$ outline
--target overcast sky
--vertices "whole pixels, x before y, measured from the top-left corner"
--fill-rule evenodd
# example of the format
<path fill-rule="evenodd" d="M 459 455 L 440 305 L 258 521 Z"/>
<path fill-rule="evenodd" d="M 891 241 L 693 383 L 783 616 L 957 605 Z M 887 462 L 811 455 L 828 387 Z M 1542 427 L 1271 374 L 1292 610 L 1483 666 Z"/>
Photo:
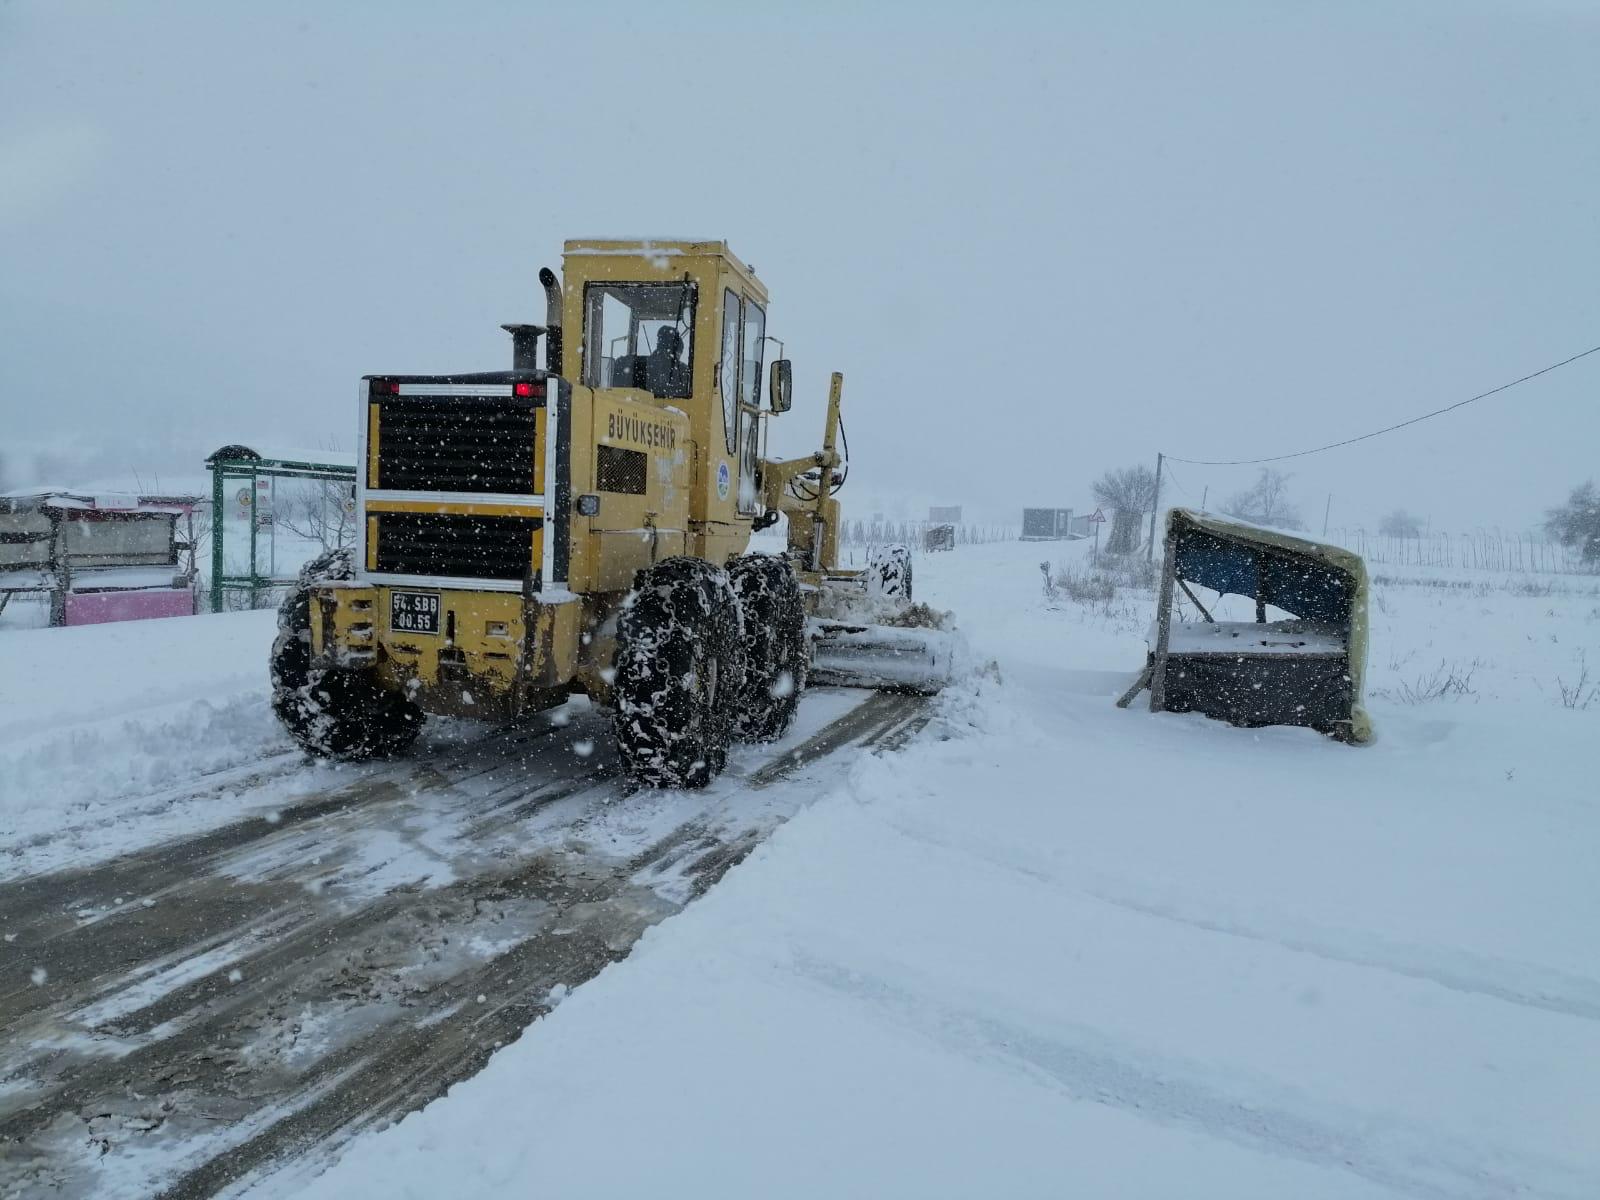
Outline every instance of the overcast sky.
<path fill-rule="evenodd" d="M 962 502 L 998 520 L 1029 503 L 1083 507 L 1094 474 L 1165 451 L 1188 458 L 1252 458 L 1330 441 L 1458 400 L 1600 343 L 1600 3 L 933 5 L 858 11 L 855 4 L 450 5 L 116 4 L 0 0 L 0 449 L 9 486 L 197 472 L 207 452 L 230 441 L 353 446 L 359 375 L 507 366 L 503 321 L 539 319 L 538 265 L 556 264 L 565 237 L 656 234 L 727 238 L 772 290 L 770 324 L 796 361 L 797 407 L 783 422 L 785 450 L 818 439 L 828 371 L 844 370 L 856 504 L 875 509 Z M 1334 526 L 1370 523 L 1396 504 L 1430 515 L 1436 528 L 1526 527 L 1600 465 L 1600 354 L 1507 394 L 1364 445 L 1284 464 L 1314 527 L 1331 492 Z M 1177 465 L 1172 496 L 1190 503 L 1238 489 L 1252 472 Z"/>

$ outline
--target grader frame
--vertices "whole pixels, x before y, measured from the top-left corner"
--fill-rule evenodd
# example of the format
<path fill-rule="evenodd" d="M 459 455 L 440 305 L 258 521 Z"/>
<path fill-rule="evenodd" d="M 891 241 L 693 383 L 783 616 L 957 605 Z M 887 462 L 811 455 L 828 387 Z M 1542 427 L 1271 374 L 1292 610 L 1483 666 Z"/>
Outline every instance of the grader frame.
<path fill-rule="evenodd" d="M 369 707 L 420 714 L 394 727 L 407 735 L 424 712 L 504 718 L 552 706 L 576 690 L 609 704 L 619 657 L 618 619 L 639 579 L 668 560 L 697 560 L 714 570 L 739 560 L 753 532 L 786 516 L 791 585 L 766 573 L 766 588 L 796 586 L 810 609 L 825 589 L 862 585 L 862 573 L 839 569 L 838 552 L 842 374 L 831 377 L 822 447 L 789 461 L 762 459 L 763 423 L 790 408 L 792 373 L 787 359 L 770 364 L 769 404 L 760 405 L 768 293 L 724 242 L 587 240 L 565 244 L 563 281 L 545 269 L 546 323 L 508 326 L 514 345 L 512 370 L 439 376 L 383 375 L 363 379 L 357 486 L 359 538 L 351 568 L 305 581 L 305 663 L 295 657 L 278 690 L 289 710 L 311 704 L 327 671 L 360 676 L 345 689 Z"/>

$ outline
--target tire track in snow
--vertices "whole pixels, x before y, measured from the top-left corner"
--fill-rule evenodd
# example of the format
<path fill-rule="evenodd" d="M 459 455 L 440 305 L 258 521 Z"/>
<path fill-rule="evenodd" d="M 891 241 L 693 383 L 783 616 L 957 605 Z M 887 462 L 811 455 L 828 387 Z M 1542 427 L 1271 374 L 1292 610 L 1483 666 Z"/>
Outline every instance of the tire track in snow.
<path fill-rule="evenodd" d="M 550 990 L 558 984 L 570 987 L 586 982 L 611 962 L 623 959 L 644 930 L 681 908 L 636 881 L 676 866 L 687 843 L 703 851 L 687 868 L 691 880 L 686 901 L 702 895 L 777 826 L 775 821 L 719 836 L 712 818 L 687 823 L 598 879 L 570 905 L 553 910 L 546 930 L 489 964 L 462 990 L 476 993 L 477 1001 L 453 1009 L 437 1023 L 418 1023 L 350 1073 L 328 1102 L 299 1109 L 293 1117 L 186 1175 L 162 1193 L 163 1200 L 199 1200 L 267 1168 L 286 1146 L 331 1145 L 418 1108 L 482 1067 L 494 1051 L 551 1009 Z M 749 788 L 768 786 L 846 744 L 874 745 L 887 734 L 924 724 L 921 699 L 875 695 L 778 761 L 779 771 L 761 769 L 742 783 L 725 775 L 718 791 L 729 792 L 722 814 Z M 620 797 L 636 789 L 620 779 L 612 788 Z M 488 995 L 516 999 L 483 1007 Z"/>
<path fill-rule="evenodd" d="M 1457 992 L 1482 996 L 1516 1005 L 1589 1020 L 1600 1020 L 1600 983 L 1533 964 L 1516 963 L 1451 950 L 1448 958 L 1428 947 L 1368 941 L 1359 949 L 1332 939 L 1303 936 L 1254 928 L 1239 923 L 1186 915 L 1163 906 L 1097 890 L 1085 890 L 1085 894 L 1114 907 L 1207 932 L 1267 944 L 1327 961 L 1387 972 L 1399 976 L 1431 983 Z M 1535 987 L 1524 986 L 1519 980 L 1543 980 Z"/>
<path fill-rule="evenodd" d="M 557 727 L 546 726 L 511 734 L 499 729 L 464 745 L 452 746 L 432 760 L 380 764 L 375 771 L 363 767 L 357 777 L 312 797 L 284 805 L 271 816 L 253 816 L 185 838 L 145 848 L 106 862 L 0 882 L 0 927 L 15 935 L 28 930 L 34 943 L 77 930 L 88 922 L 117 915 L 124 901 L 159 900 L 170 887 L 180 887 L 220 857 L 254 841 L 276 837 L 298 826 L 403 797 L 406 791 L 461 785 L 493 772 L 522 766 L 521 753 L 530 745 L 559 731 Z M 306 770 L 309 760 L 296 751 L 294 770 Z"/>
<path fill-rule="evenodd" d="M 846 745 L 887 746 L 922 726 L 921 699 L 876 695 L 856 703 L 776 760 L 761 763 L 759 747 L 739 752 L 732 771 L 703 793 L 638 793 L 620 777 L 609 748 L 582 759 L 549 740 L 553 727 L 508 738 L 503 731 L 420 764 L 389 765 L 283 811 L 276 822 L 251 819 L 97 866 L 0 885 L 0 919 L 20 937 L 0 974 L 0 1026 L 10 1047 L 0 1066 L 0 1187 L 94 1196 L 131 1153 L 137 1176 L 175 1196 L 206 1196 L 310 1154 L 325 1155 L 352 1135 L 415 1109 L 464 1078 L 547 1009 L 550 988 L 576 985 L 627 953 L 640 933 L 707 890 L 813 793 L 805 788 L 761 798 L 775 784 Z M 403 851 L 448 855 L 459 876 L 442 886 L 386 885 L 382 866 L 361 857 L 376 827 Z M 598 713 L 567 732 L 605 745 Z M 32 963 L 47 964 L 50 986 L 38 987 L 27 974 Z M 661 825 L 629 848 L 627 830 Z"/>
<path fill-rule="evenodd" d="M 1331 931 L 1274 929 L 1239 921 L 1180 912 L 1171 905 L 1140 897 L 1128 885 L 1101 880 L 1079 885 L 1063 881 L 1058 871 L 1030 864 L 1022 854 L 964 842 L 959 845 L 901 817 L 891 822 L 896 831 L 912 839 L 1020 874 L 1056 891 L 1084 896 L 1112 907 L 1208 933 L 1251 941 L 1341 964 L 1383 972 L 1498 1001 L 1587 1020 L 1600 1020 L 1600 981 L 1535 964 L 1517 962 L 1466 952 L 1364 938 L 1358 943 Z"/>
<path fill-rule="evenodd" d="M 800 952 L 795 959 L 796 972 L 820 987 L 876 1009 L 883 1019 L 978 1061 L 1005 1061 L 1073 1101 L 1111 1106 L 1146 1120 L 1183 1127 L 1250 1149 L 1351 1174 L 1417 1200 L 1495 1200 L 1526 1193 L 1526 1179 L 1563 1180 L 1561 1192 L 1542 1192 L 1554 1200 L 1588 1200 L 1600 1191 L 1600 1179 L 1573 1171 L 1565 1162 L 1520 1157 L 1506 1149 L 1462 1142 L 1389 1116 L 1377 1127 L 1371 1114 L 1281 1093 L 1265 1082 L 1245 1097 L 1224 1090 L 1202 1064 L 1163 1058 L 1109 1040 L 1090 1029 L 1059 1023 L 1035 1028 L 995 1018 L 984 1010 L 936 1000 L 937 989 L 908 990 L 871 973 Z"/>

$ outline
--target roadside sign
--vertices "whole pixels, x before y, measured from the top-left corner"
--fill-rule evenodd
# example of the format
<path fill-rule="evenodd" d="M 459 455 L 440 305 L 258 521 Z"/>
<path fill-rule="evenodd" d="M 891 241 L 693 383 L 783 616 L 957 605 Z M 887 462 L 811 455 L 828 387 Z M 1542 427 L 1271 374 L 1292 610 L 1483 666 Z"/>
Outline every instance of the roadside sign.
<path fill-rule="evenodd" d="M 251 506 L 255 515 L 256 530 L 267 530 L 273 528 L 273 493 L 271 477 L 258 477 L 255 481 L 255 494 Z"/>
<path fill-rule="evenodd" d="M 1089 522 L 1095 524 L 1104 523 L 1106 519 L 1101 508 L 1097 508 L 1092 515 L 1088 518 Z"/>

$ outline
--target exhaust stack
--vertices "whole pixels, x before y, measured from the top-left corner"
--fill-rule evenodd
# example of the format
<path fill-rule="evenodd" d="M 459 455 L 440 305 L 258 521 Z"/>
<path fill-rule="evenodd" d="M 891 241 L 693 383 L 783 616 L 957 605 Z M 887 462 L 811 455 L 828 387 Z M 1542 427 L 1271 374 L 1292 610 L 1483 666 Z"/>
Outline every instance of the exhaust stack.
<path fill-rule="evenodd" d="M 545 291 L 547 308 L 545 329 L 547 333 L 546 368 L 550 373 L 559 375 L 562 368 L 563 342 L 562 329 L 562 309 L 563 299 L 561 286 L 554 272 L 549 267 L 542 267 L 539 272 L 539 280 Z"/>

